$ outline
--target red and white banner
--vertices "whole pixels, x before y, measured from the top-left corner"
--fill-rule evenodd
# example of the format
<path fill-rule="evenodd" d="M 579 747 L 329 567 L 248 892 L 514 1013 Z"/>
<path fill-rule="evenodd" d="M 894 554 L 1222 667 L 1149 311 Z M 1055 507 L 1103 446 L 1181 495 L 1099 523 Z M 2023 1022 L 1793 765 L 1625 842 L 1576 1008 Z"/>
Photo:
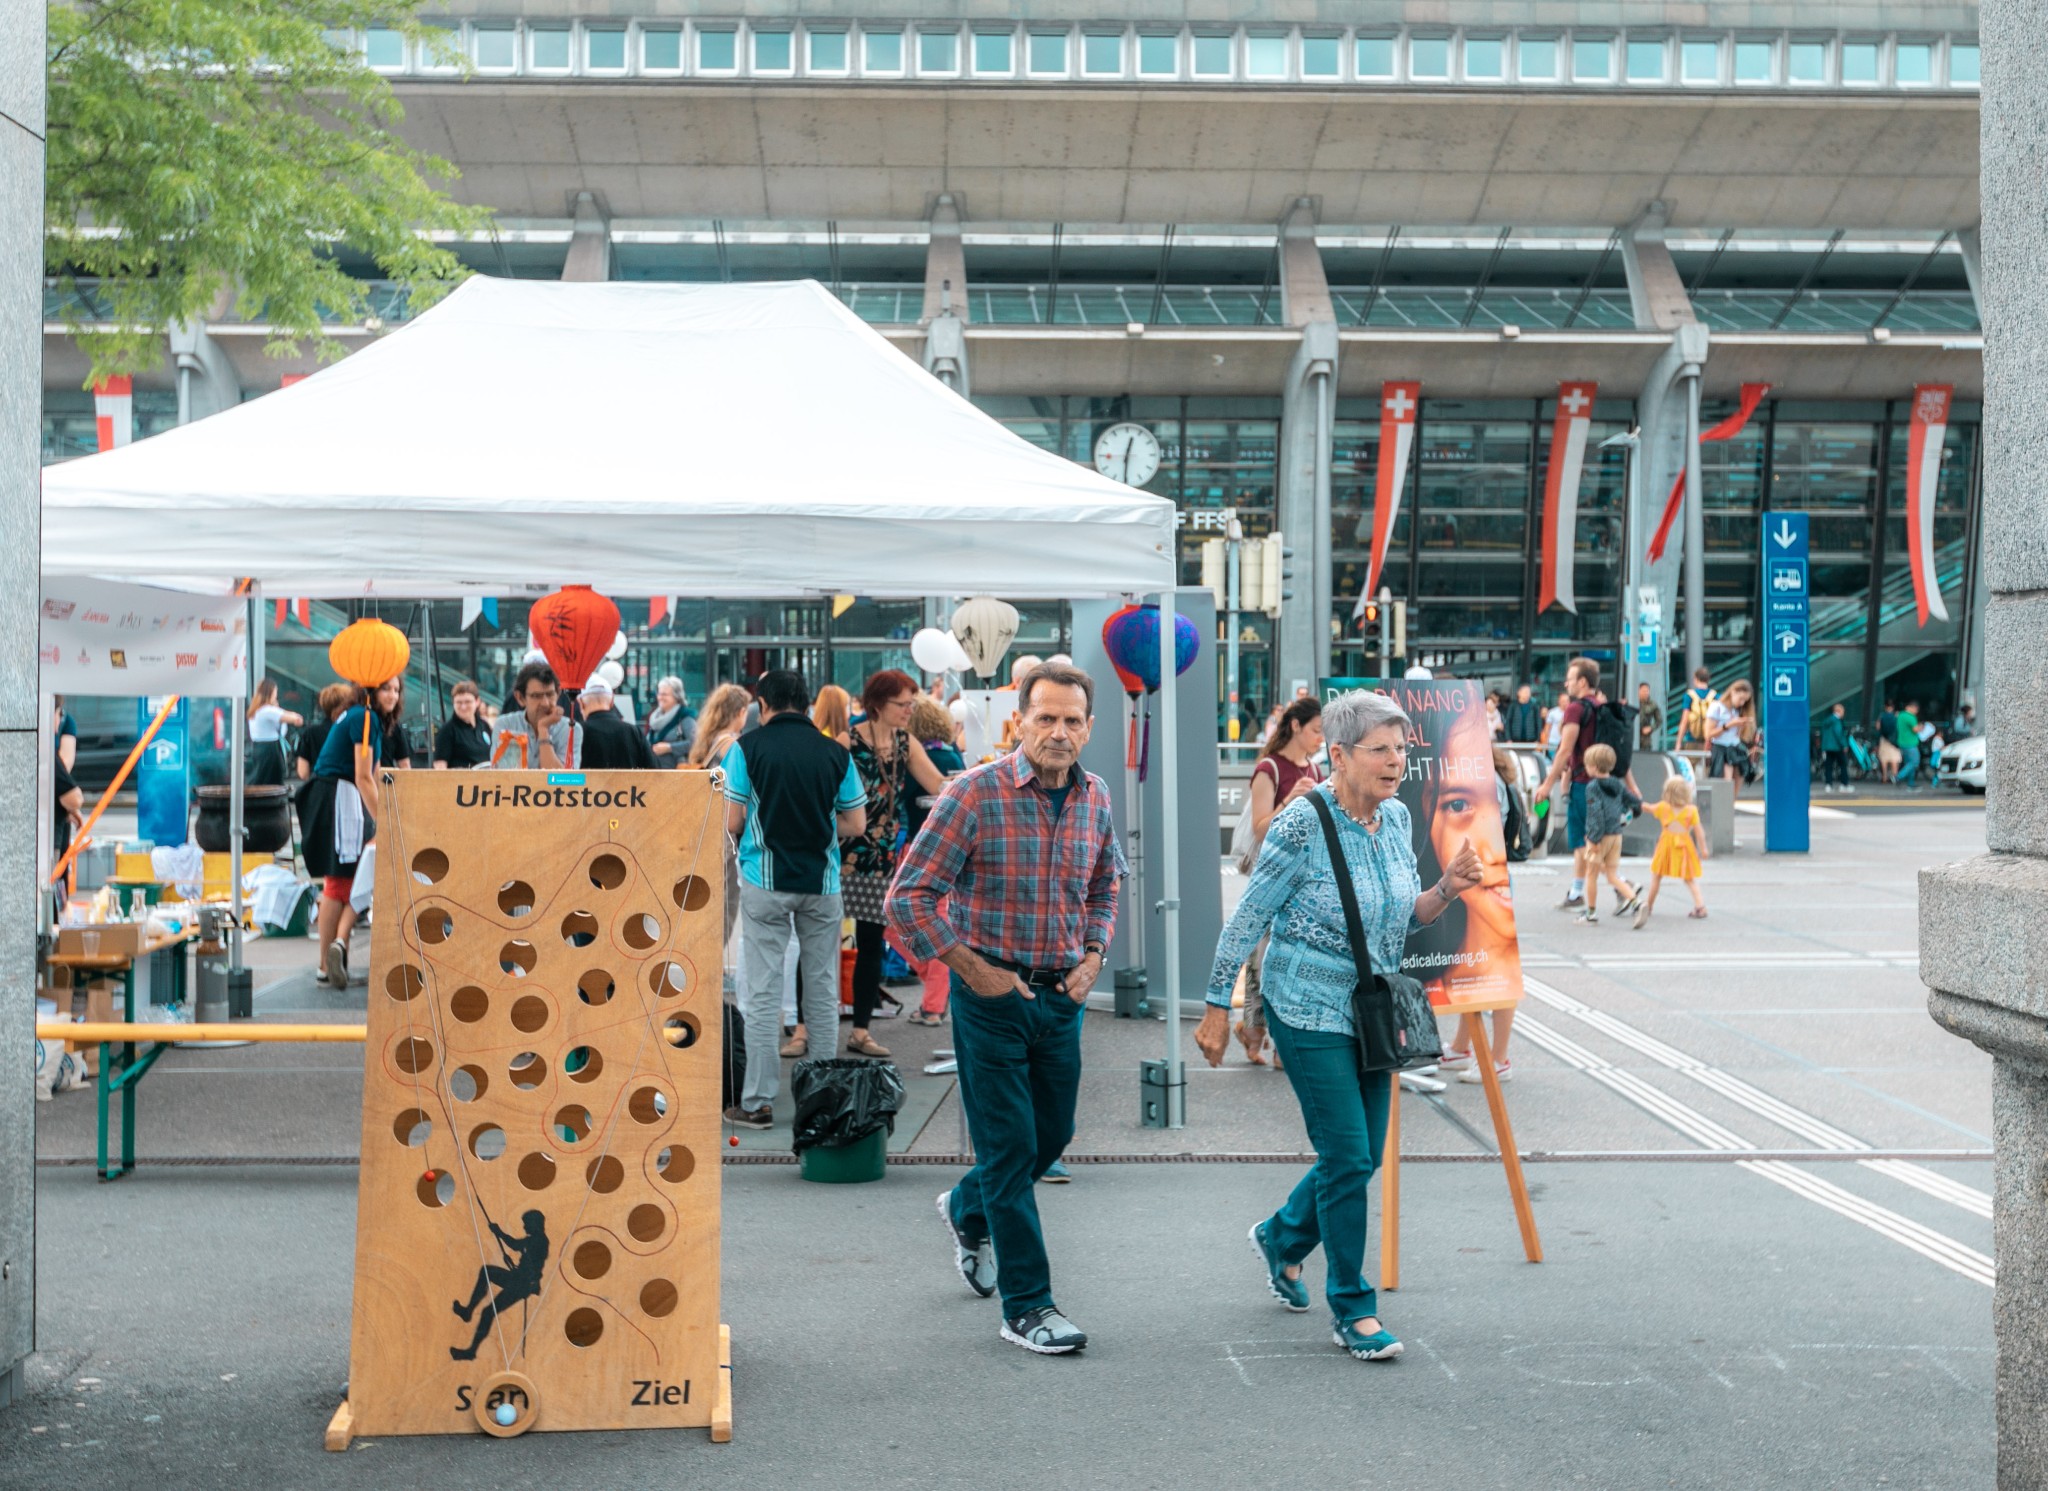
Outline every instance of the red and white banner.
<path fill-rule="evenodd" d="M 650 608 L 649 625 L 651 629 L 675 611 L 678 598 L 673 596 L 659 596 L 650 598 Z"/>
<path fill-rule="evenodd" d="M 311 599 L 306 597 L 295 598 L 277 597 L 274 602 L 274 626 L 281 628 L 285 625 L 288 613 L 295 615 L 300 625 L 310 630 L 310 614 Z"/>
<path fill-rule="evenodd" d="M 132 380 L 129 375 L 117 375 L 95 383 L 94 388 L 97 437 L 97 449 L 102 452 L 128 445 L 132 441 L 133 419 Z"/>
<path fill-rule="evenodd" d="M 1727 441 L 1742 432 L 1771 385 L 1764 383 L 1742 385 L 1736 411 L 1700 435 L 1700 443 Z M 1669 536 L 1682 510 L 1686 471 L 1682 466 L 1676 477 L 1662 516 L 1649 545 L 1647 558 L 1653 563 L 1663 558 Z"/>
<path fill-rule="evenodd" d="M 1384 382 L 1374 495 L 1372 544 L 1366 584 L 1354 608 L 1353 620 L 1361 618 L 1367 601 L 1378 593 L 1381 573 L 1398 513 L 1414 443 L 1420 386 L 1418 381 Z"/>
<path fill-rule="evenodd" d="M 1546 477 L 1541 540 L 1541 570 L 1538 613 L 1555 603 L 1576 615 L 1574 588 L 1574 546 L 1578 495 L 1597 384 L 1590 382 L 1561 382 Z"/>
<path fill-rule="evenodd" d="M 1948 617 L 1935 570 L 1933 521 L 1946 428 L 1953 391 L 1949 385 L 1918 385 L 1914 391 L 1909 438 L 1906 529 L 1919 626 L 1925 626 L 1930 616 L 1947 621 Z"/>

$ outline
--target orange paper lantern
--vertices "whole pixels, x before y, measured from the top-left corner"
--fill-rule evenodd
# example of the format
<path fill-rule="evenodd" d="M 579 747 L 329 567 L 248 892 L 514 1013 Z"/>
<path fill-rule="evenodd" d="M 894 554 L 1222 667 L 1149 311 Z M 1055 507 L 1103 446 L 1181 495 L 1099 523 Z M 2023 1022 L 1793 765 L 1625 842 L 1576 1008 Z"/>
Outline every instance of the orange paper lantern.
<path fill-rule="evenodd" d="M 331 641 L 329 651 L 330 663 L 337 675 L 366 689 L 373 690 L 405 671 L 410 655 L 409 643 L 403 631 L 387 623 L 371 617 L 352 622 Z"/>
<path fill-rule="evenodd" d="M 580 690 L 601 663 L 620 630 L 620 614 L 616 605 L 586 585 L 569 585 L 534 604 L 529 614 L 529 628 L 565 690 Z"/>

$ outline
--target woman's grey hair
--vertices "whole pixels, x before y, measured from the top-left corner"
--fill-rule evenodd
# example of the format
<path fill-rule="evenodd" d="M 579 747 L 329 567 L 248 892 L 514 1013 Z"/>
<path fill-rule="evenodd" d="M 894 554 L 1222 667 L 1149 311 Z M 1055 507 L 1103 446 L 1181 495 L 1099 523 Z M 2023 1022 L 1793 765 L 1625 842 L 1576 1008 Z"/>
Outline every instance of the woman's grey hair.
<path fill-rule="evenodd" d="M 657 690 L 668 690 L 680 704 L 686 701 L 686 696 L 682 680 L 675 676 L 666 676 L 657 681 Z"/>
<path fill-rule="evenodd" d="M 1348 748 L 1355 745 L 1366 736 L 1389 725 L 1410 726 L 1410 718 L 1389 695 L 1365 690 L 1356 690 L 1339 696 L 1323 704 L 1322 721 L 1326 737 L 1330 742 Z"/>

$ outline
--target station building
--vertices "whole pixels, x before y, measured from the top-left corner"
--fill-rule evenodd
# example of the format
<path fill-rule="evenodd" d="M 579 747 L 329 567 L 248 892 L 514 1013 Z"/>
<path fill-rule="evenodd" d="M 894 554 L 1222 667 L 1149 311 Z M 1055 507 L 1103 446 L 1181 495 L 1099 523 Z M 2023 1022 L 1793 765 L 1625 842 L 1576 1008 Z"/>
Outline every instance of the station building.
<path fill-rule="evenodd" d="M 899 348 L 1026 439 L 1171 498 L 1183 513 L 1183 581 L 1199 583 L 1198 546 L 1232 510 L 1248 534 L 1283 533 L 1293 575 L 1280 617 L 1242 617 L 1240 692 L 1250 724 L 1297 683 L 1377 666 L 1353 618 L 1367 569 L 1385 384 L 1420 384 L 1413 447 L 1380 583 L 1406 604 L 1408 653 L 1447 673 L 1555 687 L 1567 657 L 1584 651 L 1669 689 L 1697 656 L 1724 681 L 1761 674 L 1760 555 L 1772 513 L 1808 513 L 1813 554 L 1811 705 L 1867 718 L 1893 696 L 1944 713 L 1973 691 L 1981 664 L 1977 36 L 1973 4 L 1472 0 L 1254 0 L 1224 12 L 1178 0 L 1036 0 L 1005 20 L 957 0 L 885 8 L 870 0 L 618 0 L 607 9 L 552 0 L 482 0 L 439 17 L 466 71 L 388 31 L 343 37 L 394 83 L 411 141 L 461 167 L 454 194 L 496 210 L 496 230 L 454 247 L 478 273 L 527 277 L 706 282 L 815 277 Z M 686 602 L 632 650 L 635 685 L 674 671 L 692 690 L 785 662 L 849 684 L 877 665 L 904 665 L 923 605 L 794 596 L 780 602 Z M 265 357 L 266 327 L 222 317 L 169 337 L 164 368 L 135 384 L 138 437 L 268 392 L 315 362 Z M 1544 484 L 1562 383 L 1596 385 L 1571 547 L 1573 603 L 1542 606 Z M 1906 518 L 1910 409 L 1923 385 L 1952 392 L 1933 496 L 1932 555 L 1947 619 L 1917 614 Z M 1741 433 L 1697 448 L 1697 575 L 1643 552 L 1687 457 L 1689 417 L 1710 428 L 1756 383 L 1770 385 Z M 45 460 L 94 449 L 93 403 L 52 282 L 45 347 Z M 517 610 L 464 632 L 450 604 L 434 611 L 444 673 L 501 679 L 525 642 Z M 273 635 L 273 667 L 324 682 L 316 641 L 291 621 Z M 409 308 L 386 286 L 370 323 L 332 328 L 346 347 L 402 327 Z M 1066 642 L 1064 610 L 1032 607 L 1020 644 L 1043 653 Z M 1653 661 L 1630 642 L 1647 586 L 1663 619 Z M 1600 442 L 1638 429 L 1633 485 L 1629 449 Z"/>

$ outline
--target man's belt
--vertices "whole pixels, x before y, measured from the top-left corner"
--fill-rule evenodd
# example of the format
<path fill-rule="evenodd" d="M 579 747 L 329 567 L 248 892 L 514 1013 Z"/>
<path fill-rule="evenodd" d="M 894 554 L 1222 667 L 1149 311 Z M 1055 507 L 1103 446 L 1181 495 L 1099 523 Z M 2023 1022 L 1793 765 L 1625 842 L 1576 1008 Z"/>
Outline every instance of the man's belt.
<path fill-rule="evenodd" d="M 1069 969 L 1035 967 L 977 950 L 977 955 L 992 965 L 1015 973 L 1027 986 L 1060 989 L 1063 985 Z"/>

